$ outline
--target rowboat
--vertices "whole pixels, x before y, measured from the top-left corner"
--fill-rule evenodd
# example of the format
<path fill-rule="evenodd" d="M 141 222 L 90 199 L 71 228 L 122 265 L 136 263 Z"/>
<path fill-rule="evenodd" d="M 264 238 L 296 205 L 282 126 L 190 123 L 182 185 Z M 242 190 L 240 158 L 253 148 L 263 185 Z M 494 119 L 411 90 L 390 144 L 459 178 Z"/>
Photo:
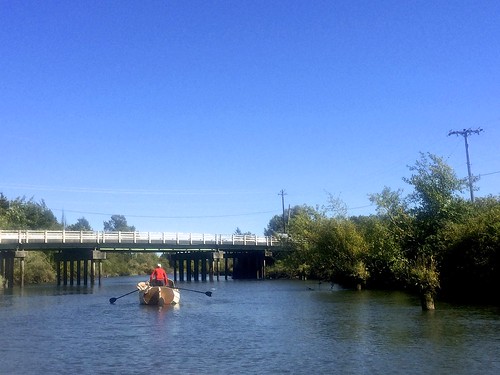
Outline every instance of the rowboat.
<path fill-rule="evenodd" d="M 140 304 L 145 305 L 152 305 L 161 306 L 173 304 L 178 304 L 180 300 L 180 293 L 178 289 L 176 289 L 174 284 L 172 280 L 168 280 L 169 286 L 152 286 L 147 282 L 140 282 L 137 284 L 137 288 L 139 291 L 139 300 Z"/>

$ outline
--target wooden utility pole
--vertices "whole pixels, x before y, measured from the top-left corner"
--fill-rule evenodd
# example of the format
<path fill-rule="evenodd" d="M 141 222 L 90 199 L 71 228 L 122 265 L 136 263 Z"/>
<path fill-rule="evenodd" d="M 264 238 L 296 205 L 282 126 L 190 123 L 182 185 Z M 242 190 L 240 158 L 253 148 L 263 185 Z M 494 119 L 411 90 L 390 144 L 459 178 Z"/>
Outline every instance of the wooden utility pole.
<path fill-rule="evenodd" d="M 473 185 L 473 180 L 472 176 L 469 156 L 468 147 L 468 136 L 472 134 L 478 134 L 484 130 L 480 128 L 473 130 L 469 128 L 470 129 L 464 129 L 460 131 L 450 131 L 448 135 L 448 136 L 453 135 L 459 135 L 463 136 L 465 141 L 466 157 L 468 172 L 468 178 L 470 193 L 471 202 L 474 202 Z"/>
<path fill-rule="evenodd" d="M 281 195 L 282 201 L 283 217 L 282 215 L 283 225 L 283 234 L 286 234 L 286 227 L 285 212 L 284 197 L 286 194 L 284 190 L 282 189 L 278 195 Z"/>

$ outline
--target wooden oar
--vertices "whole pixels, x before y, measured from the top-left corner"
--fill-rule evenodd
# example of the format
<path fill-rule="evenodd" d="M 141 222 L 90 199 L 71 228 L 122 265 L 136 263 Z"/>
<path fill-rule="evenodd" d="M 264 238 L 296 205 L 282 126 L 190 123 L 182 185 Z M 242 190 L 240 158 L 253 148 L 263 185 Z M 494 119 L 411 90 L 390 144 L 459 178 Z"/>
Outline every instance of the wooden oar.
<path fill-rule="evenodd" d="M 185 288 L 181 288 L 169 286 L 166 286 L 173 289 L 189 291 L 193 292 L 200 293 L 204 294 L 210 297 L 212 296 L 212 292 L 208 291 L 206 292 L 195 290 Z"/>
<path fill-rule="evenodd" d="M 114 304 L 114 302 L 120 298 L 121 298 L 128 295 L 138 291 L 140 289 L 135 289 L 135 290 L 125 294 L 118 297 L 114 297 L 109 299 L 110 304 Z"/>

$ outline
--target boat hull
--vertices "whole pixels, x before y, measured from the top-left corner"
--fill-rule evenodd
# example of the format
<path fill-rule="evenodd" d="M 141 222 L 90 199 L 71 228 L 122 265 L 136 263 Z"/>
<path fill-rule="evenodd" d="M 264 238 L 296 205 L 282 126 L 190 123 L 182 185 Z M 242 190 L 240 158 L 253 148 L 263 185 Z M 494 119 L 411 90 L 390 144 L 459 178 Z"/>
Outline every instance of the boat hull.
<path fill-rule="evenodd" d="M 169 281 L 170 286 L 150 286 L 149 283 L 144 282 L 138 283 L 137 287 L 139 290 L 139 301 L 141 305 L 150 305 L 161 306 L 173 304 L 178 304 L 180 300 L 180 292 L 174 287 L 173 282 Z"/>

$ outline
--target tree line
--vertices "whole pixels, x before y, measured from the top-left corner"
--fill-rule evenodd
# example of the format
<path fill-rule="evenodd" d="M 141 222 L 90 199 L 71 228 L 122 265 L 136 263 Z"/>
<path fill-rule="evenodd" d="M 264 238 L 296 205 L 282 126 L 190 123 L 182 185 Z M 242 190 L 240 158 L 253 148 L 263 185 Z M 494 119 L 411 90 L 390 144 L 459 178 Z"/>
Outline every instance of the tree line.
<path fill-rule="evenodd" d="M 294 206 L 282 216 L 276 215 L 265 230 L 266 235 L 281 235 L 285 244 L 293 251 L 277 260 L 268 274 L 275 276 L 298 277 L 332 281 L 353 288 L 378 288 L 404 289 L 420 294 L 423 309 L 434 309 L 434 299 L 438 297 L 460 301 L 500 304 L 500 200 L 498 196 L 490 196 L 478 199 L 473 202 L 461 198 L 461 193 L 466 189 L 467 180 L 458 178 L 453 170 L 437 155 L 421 153 L 415 165 L 409 167 L 412 176 L 402 179 L 412 187 L 412 192 L 405 196 L 402 190 L 395 190 L 385 187 L 381 193 L 369 195 L 370 200 L 376 208 L 376 214 L 367 216 L 347 216 L 347 210 L 343 202 L 330 195 L 326 207 Z M 287 233 L 283 234 L 283 220 L 286 216 Z"/>
<path fill-rule="evenodd" d="M 87 219 L 83 217 L 78 219 L 76 223 L 68 225 L 59 222 L 53 213 L 46 205 L 44 201 L 36 202 L 32 198 L 20 197 L 10 200 L 0 192 L 0 229 L 17 230 L 54 230 L 89 231 L 93 230 Z M 103 264 L 104 275 L 111 276 L 140 275 L 149 274 L 157 263 L 162 260 L 155 254 L 144 253 L 134 254 L 121 254 L 109 253 Z M 54 260 L 55 251 L 35 251 L 30 253 L 25 262 L 25 283 L 32 284 L 56 282 L 56 264 Z M 127 220 L 124 215 L 112 215 L 110 220 L 103 222 L 104 231 L 135 231 L 135 227 L 128 225 Z M 20 271 L 15 269 L 15 282 L 20 280 Z M 0 287 L 4 284 L 0 274 Z"/>

